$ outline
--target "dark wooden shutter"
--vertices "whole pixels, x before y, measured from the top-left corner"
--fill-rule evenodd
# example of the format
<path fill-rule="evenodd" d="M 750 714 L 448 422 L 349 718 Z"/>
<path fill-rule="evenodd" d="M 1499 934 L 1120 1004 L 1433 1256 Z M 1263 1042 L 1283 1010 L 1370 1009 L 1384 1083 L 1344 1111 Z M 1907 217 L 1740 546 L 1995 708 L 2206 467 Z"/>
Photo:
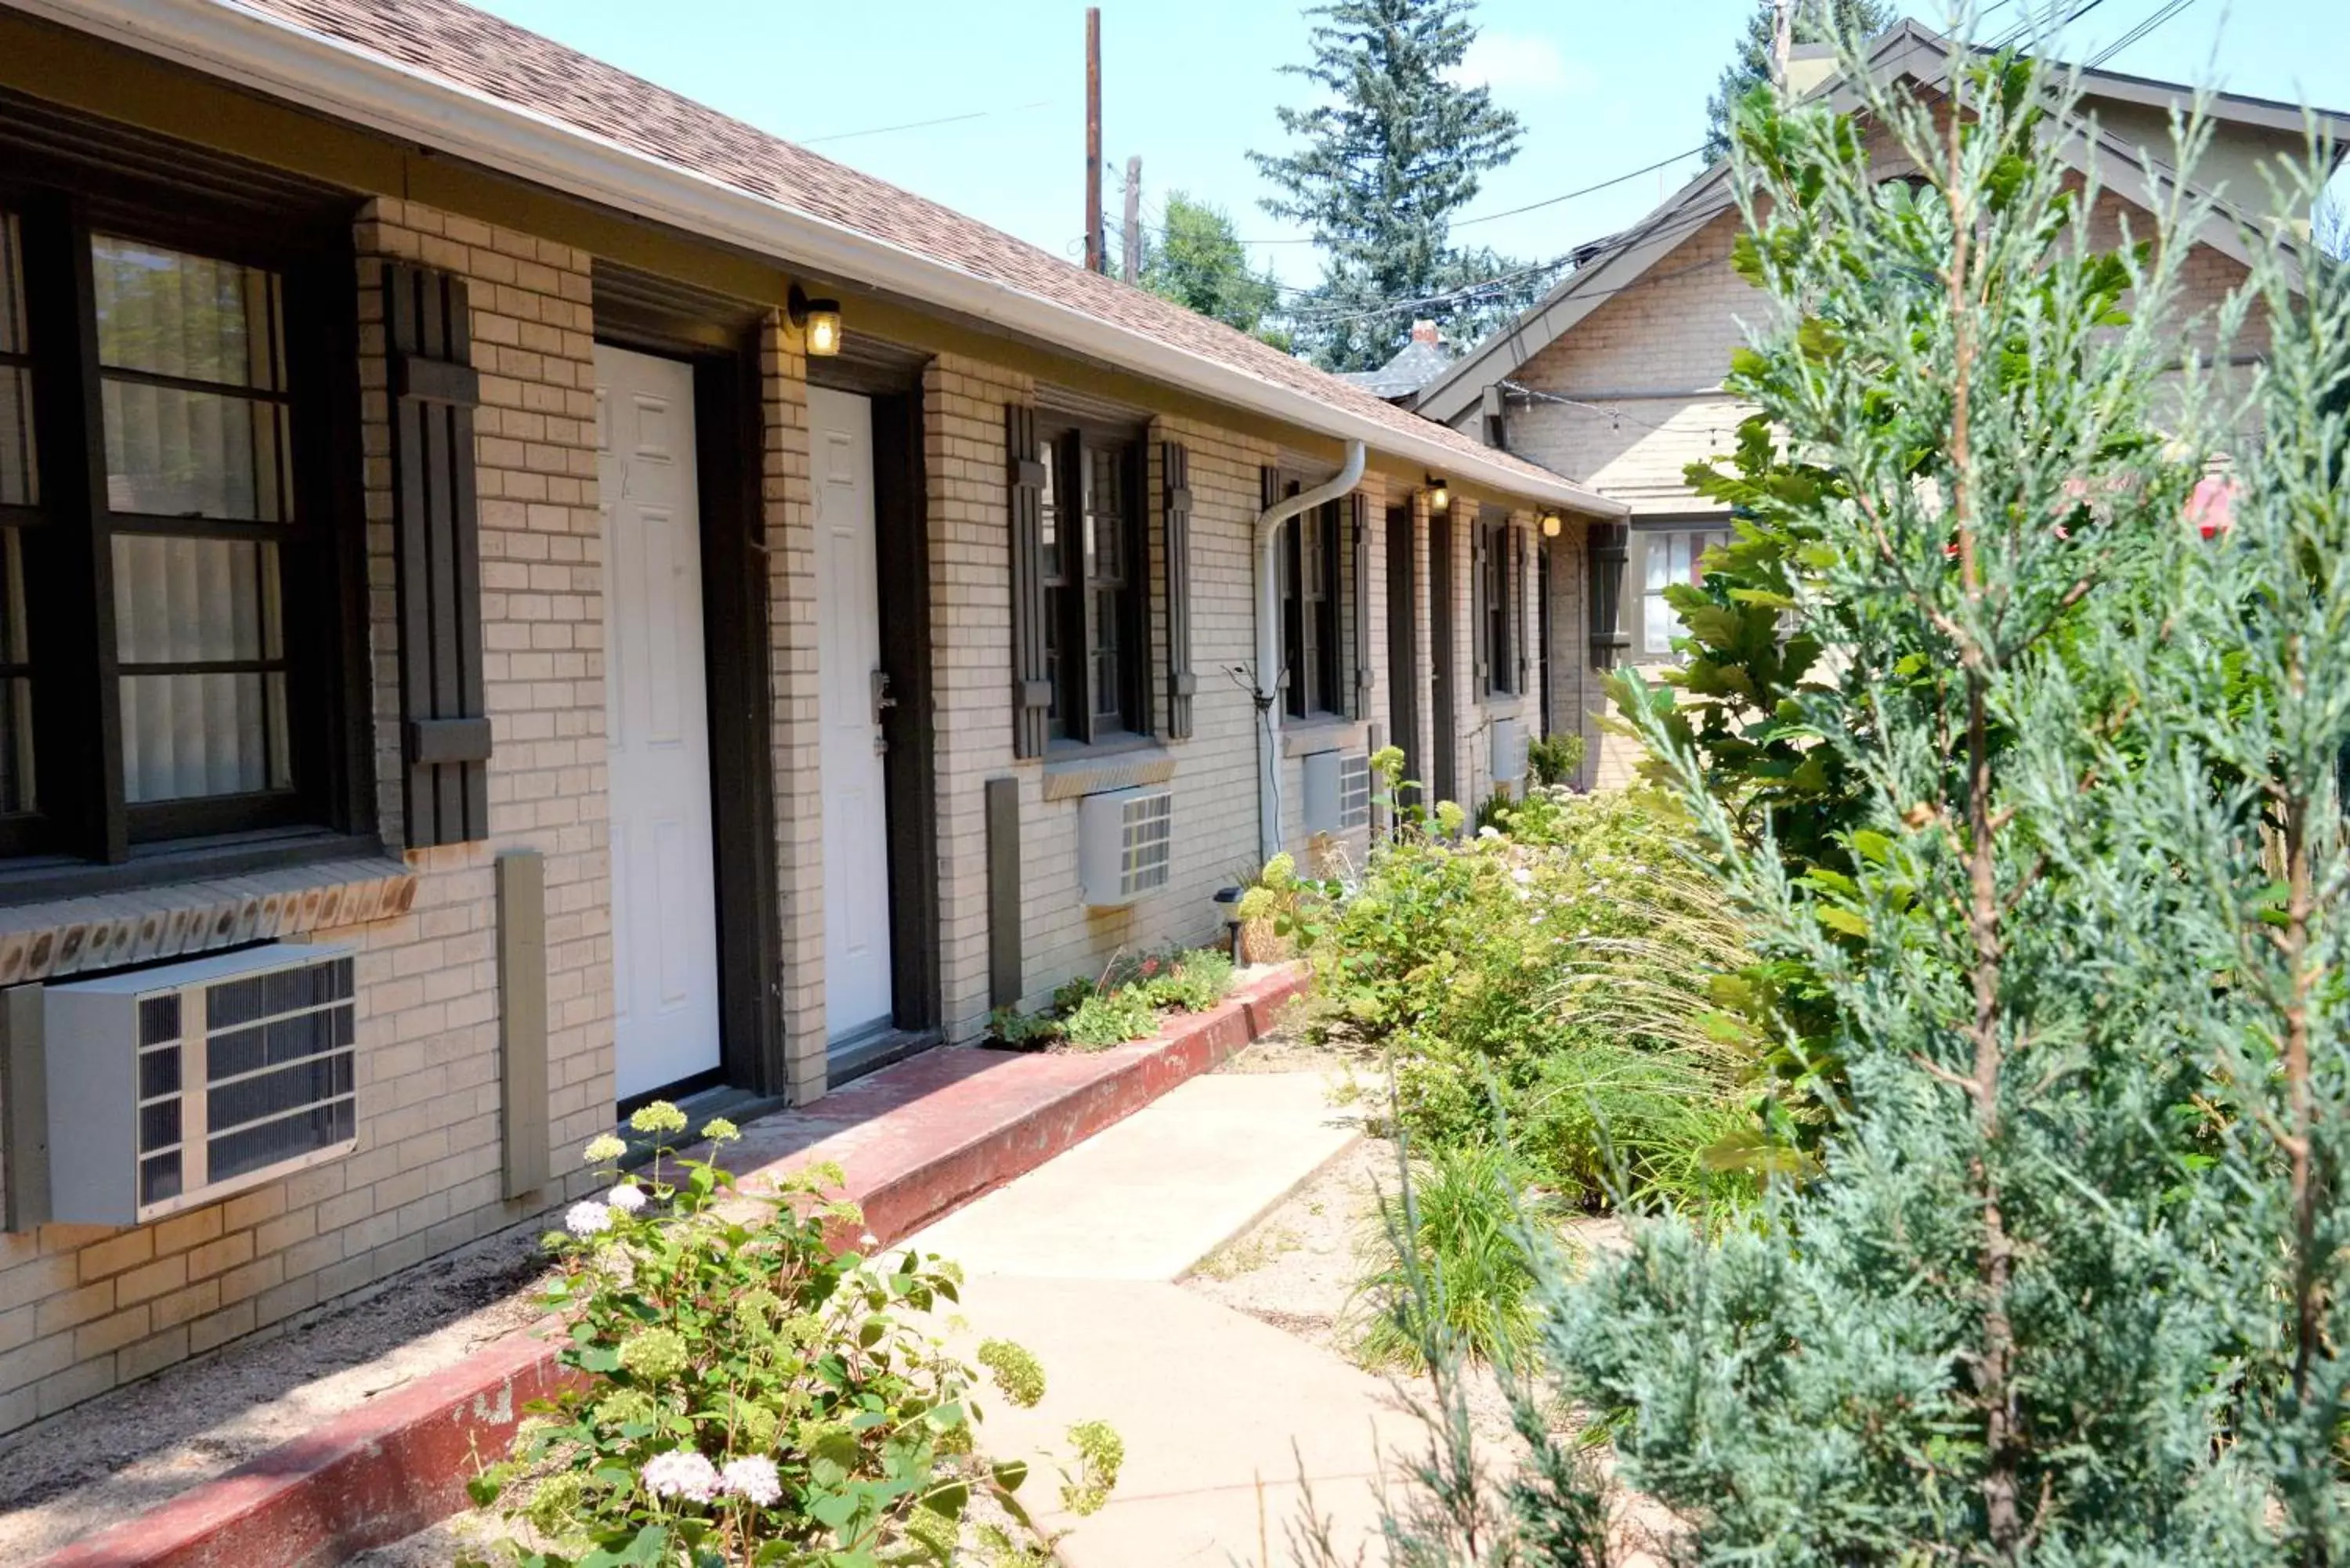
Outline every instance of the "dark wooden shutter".
<path fill-rule="evenodd" d="M 1042 757 L 1046 748 L 1052 692 L 1046 656 L 1045 616 L 1048 612 L 1044 585 L 1042 554 L 1042 494 L 1045 480 L 1044 461 L 1038 449 L 1035 410 L 1015 404 L 1006 410 L 1012 574 L 1014 755 L 1020 758 Z"/>
<path fill-rule="evenodd" d="M 478 528 L 473 431 L 479 379 L 471 364 L 467 284 L 461 278 L 428 268 L 386 262 L 383 277 L 391 418 L 395 553 L 398 586 L 406 845 L 418 847 L 470 842 L 488 836 L 487 769 L 492 735 L 484 701 Z"/>
<path fill-rule="evenodd" d="M 1370 549 L 1368 522 L 1369 513 L 1367 500 L 1358 491 L 1349 498 L 1350 556 L 1347 601 L 1352 616 L 1352 653 L 1355 675 L 1347 696 L 1347 717 L 1359 720 L 1367 716 L 1375 680 L 1369 617 Z"/>
<path fill-rule="evenodd" d="M 1480 522 L 1471 526 L 1472 555 L 1471 568 L 1472 602 L 1471 618 L 1475 697 L 1482 701 L 1491 696 L 1492 680 L 1491 628 L 1488 611 L 1490 597 L 1489 527 Z"/>
<path fill-rule="evenodd" d="M 1168 712 L 1166 732 L 1172 739 L 1189 739 L 1192 733 L 1192 699 L 1197 686 L 1191 658 L 1191 600 L 1189 535 L 1191 499 L 1188 484 L 1188 452 L 1181 443 L 1166 442 L 1160 448 L 1162 492 L 1162 547 L 1165 576 Z"/>

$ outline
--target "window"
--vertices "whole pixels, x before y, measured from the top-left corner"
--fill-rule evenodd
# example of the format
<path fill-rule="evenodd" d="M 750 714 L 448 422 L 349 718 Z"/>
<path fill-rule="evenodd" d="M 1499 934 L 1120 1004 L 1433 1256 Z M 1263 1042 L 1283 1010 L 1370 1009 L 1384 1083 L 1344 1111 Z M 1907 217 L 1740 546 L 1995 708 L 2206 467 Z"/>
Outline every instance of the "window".
<path fill-rule="evenodd" d="M 1140 709 L 1146 652 L 1142 596 L 1148 579 L 1137 494 L 1142 459 L 1137 444 L 1076 431 L 1065 431 L 1046 437 L 1045 474 L 1041 500 L 1042 575 L 1047 602 L 1045 621 L 1045 660 L 1052 690 L 1050 726 L 1054 737 L 1087 742 L 1116 732 L 1145 729 Z"/>
<path fill-rule="evenodd" d="M 1314 508 L 1293 520 L 1282 558 L 1284 655 L 1287 669 L 1286 711 L 1295 717 L 1343 713 L 1339 626 L 1343 580 L 1338 503 Z"/>
<path fill-rule="evenodd" d="M 1700 585 L 1701 581 L 1700 561 L 1707 548 L 1726 539 L 1726 531 L 1719 528 L 1669 528 L 1640 531 L 1643 578 L 1638 652 L 1645 658 L 1671 657 L 1673 639 L 1683 629 L 1679 616 L 1665 599 L 1665 588 L 1674 584 Z"/>
<path fill-rule="evenodd" d="M 308 515 L 318 496 L 307 470 L 324 422 L 300 396 L 333 335 L 298 319 L 286 265 L 78 222 L 61 202 L 0 206 L 0 853 L 123 862 L 140 844 L 329 823 L 330 715 L 340 680 L 328 530 Z"/>
<path fill-rule="evenodd" d="M 1516 692 L 1520 568 L 1516 557 L 1516 534 L 1506 521 L 1479 523 L 1478 604 L 1478 635 L 1482 639 L 1481 654 L 1486 671 L 1488 693 L 1509 696 Z"/>

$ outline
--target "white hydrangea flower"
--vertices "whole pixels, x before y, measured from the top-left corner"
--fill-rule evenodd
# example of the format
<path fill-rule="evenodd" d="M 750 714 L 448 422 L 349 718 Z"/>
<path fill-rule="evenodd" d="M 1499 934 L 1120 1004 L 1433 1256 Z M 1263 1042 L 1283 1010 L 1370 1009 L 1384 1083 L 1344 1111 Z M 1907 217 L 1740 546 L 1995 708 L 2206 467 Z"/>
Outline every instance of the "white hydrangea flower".
<path fill-rule="evenodd" d="M 565 1222 L 567 1230 L 576 1236 L 584 1238 L 608 1231 L 612 1223 L 610 1210 L 605 1204 L 593 1200 L 583 1200 L 573 1205 L 567 1212 Z"/>
<path fill-rule="evenodd" d="M 643 1466 L 640 1474 L 648 1491 L 655 1497 L 675 1498 L 705 1503 L 717 1495 L 722 1482 L 719 1472 L 705 1456 L 689 1449 L 675 1449 L 656 1456 Z"/>
<path fill-rule="evenodd" d="M 583 1153 L 584 1162 L 591 1165 L 610 1164 L 621 1158 L 627 1152 L 627 1145 L 617 1137 L 609 1133 L 599 1135 L 586 1145 Z"/>
<path fill-rule="evenodd" d="M 1512 879 L 1522 887 L 1534 882 L 1534 874 L 1528 867 L 1519 867 L 1513 869 L 1511 873 Z"/>
<path fill-rule="evenodd" d="M 770 1506 L 780 1499 L 782 1489 L 776 1466 L 771 1459 L 762 1456 L 749 1456 L 731 1459 L 720 1473 L 720 1484 L 724 1491 L 758 1506 Z"/>
<path fill-rule="evenodd" d="M 633 1183 L 624 1182 L 610 1189 L 604 1200 L 609 1207 L 632 1215 L 641 1210 L 648 1201 L 645 1192 Z"/>

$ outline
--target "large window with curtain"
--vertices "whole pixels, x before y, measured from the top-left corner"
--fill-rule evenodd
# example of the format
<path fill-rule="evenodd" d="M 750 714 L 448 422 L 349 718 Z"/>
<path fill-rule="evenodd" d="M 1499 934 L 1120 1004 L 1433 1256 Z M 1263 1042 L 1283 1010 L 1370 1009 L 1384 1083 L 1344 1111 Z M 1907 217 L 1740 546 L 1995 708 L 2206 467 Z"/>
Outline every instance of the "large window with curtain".
<path fill-rule="evenodd" d="M 333 826 L 332 777 L 349 757 L 338 737 L 340 604 L 321 478 L 336 394 L 321 381 L 332 329 L 291 286 L 287 268 L 217 244 L 115 227 L 64 202 L 0 198 L 0 854 L 122 862 L 161 845 Z"/>
<path fill-rule="evenodd" d="M 1726 528 L 1682 525 L 1637 529 L 1634 535 L 1642 584 L 1637 650 L 1640 658 L 1653 659 L 1673 657 L 1673 640 L 1685 631 L 1679 615 L 1666 599 L 1666 589 L 1677 584 L 1701 586 L 1701 565 L 1706 550 L 1727 540 Z"/>

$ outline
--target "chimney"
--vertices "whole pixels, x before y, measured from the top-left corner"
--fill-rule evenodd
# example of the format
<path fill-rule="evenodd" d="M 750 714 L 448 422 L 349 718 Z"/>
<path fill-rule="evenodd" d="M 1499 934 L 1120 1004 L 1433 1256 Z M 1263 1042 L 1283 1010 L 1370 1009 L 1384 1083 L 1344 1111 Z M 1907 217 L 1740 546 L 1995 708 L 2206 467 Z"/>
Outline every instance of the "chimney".
<path fill-rule="evenodd" d="M 1412 322 L 1409 339 L 1415 344 L 1440 345 L 1441 340 L 1437 324 L 1431 320 L 1421 319 Z"/>

